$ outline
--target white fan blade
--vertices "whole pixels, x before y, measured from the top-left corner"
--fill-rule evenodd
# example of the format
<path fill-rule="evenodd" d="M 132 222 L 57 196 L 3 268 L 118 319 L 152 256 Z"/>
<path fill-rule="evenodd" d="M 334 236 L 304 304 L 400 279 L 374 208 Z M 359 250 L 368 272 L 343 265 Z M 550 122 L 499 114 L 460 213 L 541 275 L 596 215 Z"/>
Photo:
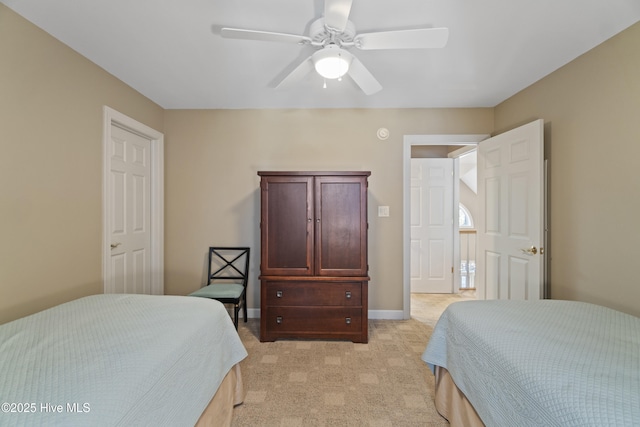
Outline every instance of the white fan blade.
<path fill-rule="evenodd" d="M 310 56 L 300 64 L 278 84 L 275 89 L 282 89 L 295 83 L 301 80 L 310 72 L 314 69 L 314 64 L 311 56 Z"/>
<path fill-rule="evenodd" d="M 386 49 L 407 49 L 430 48 L 443 48 L 447 43 L 449 33 L 448 28 L 429 28 L 427 29 L 419 29 L 369 33 L 361 34 L 357 35 L 354 40 L 356 47 L 363 50 Z"/>
<path fill-rule="evenodd" d="M 354 55 L 349 68 L 348 74 L 363 91 L 367 95 L 371 95 L 381 90 L 383 88 L 375 78 Z"/>
<path fill-rule="evenodd" d="M 339 32 L 343 32 L 346 27 L 352 4 L 352 0 L 325 0 L 325 4 L 324 17 L 326 26 Z"/>
<path fill-rule="evenodd" d="M 282 42 L 302 44 L 309 43 L 311 39 L 305 36 L 299 35 L 252 30 L 232 28 L 221 28 L 221 36 L 227 38 L 264 41 Z"/>

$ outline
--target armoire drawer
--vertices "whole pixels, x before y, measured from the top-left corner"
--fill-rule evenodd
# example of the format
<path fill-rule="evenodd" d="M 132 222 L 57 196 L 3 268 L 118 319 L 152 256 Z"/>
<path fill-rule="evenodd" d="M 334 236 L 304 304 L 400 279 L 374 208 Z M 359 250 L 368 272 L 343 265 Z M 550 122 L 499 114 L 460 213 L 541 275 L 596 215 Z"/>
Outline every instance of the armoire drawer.
<path fill-rule="evenodd" d="M 362 306 L 362 282 L 289 282 L 266 281 L 264 284 L 266 292 L 266 301 L 268 306 L 297 306 L 301 305 L 312 306 Z"/>
<path fill-rule="evenodd" d="M 358 308 L 324 307 L 268 307 L 266 315 L 266 326 L 269 331 L 276 334 L 287 333 L 352 333 L 360 333 L 362 325 L 362 311 Z"/>
<path fill-rule="evenodd" d="M 323 282 L 319 281 L 309 282 L 285 281 L 266 281 L 265 285 L 266 295 L 266 305 L 271 306 L 357 306 L 362 306 L 362 282 Z"/>

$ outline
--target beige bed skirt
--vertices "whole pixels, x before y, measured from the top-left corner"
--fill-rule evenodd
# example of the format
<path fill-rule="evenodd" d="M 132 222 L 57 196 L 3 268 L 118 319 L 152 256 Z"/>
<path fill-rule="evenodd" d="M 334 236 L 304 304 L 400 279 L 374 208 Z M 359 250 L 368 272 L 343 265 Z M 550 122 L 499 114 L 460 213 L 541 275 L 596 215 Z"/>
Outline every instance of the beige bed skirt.
<path fill-rule="evenodd" d="M 456 386 L 448 371 L 444 367 L 435 366 L 435 405 L 438 412 L 449 421 L 450 425 L 456 427 L 484 427 L 484 424 L 467 398 Z"/>
<path fill-rule="evenodd" d="M 243 402 L 245 395 L 240 368 L 240 364 L 236 364 L 228 373 L 223 380 L 220 386 L 196 424 L 196 427 L 215 426 L 230 426 L 233 414 L 233 408 Z"/>

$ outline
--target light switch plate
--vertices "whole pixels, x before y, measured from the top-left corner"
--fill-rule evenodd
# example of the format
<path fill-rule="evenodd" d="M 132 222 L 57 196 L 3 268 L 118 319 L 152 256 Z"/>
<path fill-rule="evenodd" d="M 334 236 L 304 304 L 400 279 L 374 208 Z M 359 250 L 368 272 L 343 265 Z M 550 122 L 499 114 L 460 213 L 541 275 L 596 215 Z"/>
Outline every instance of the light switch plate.
<path fill-rule="evenodd" d="M 389 217 L 390 215 L 389 210 L 389 206 L 378 206 L 378 216 L 381 217 Z"/>

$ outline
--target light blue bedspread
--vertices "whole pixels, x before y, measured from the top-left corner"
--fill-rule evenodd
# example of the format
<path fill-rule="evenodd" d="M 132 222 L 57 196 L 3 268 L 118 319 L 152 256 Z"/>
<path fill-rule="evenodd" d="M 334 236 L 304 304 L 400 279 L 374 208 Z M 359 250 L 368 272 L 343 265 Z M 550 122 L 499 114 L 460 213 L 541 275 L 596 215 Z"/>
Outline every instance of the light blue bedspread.
<path fill-rule="evenodd" d="M 217 301 L 192 297 L 129 295 L 97 295 L 79 299 L 0 326 L 0 402 L 3 406 L 0 416 L 0 426 L 58 425 L 63 426 L 193 426 L 231 367 L 245 358 L 247 354 L 224 307 Z"/>
<path fill-rule="evenodd" d="M 432 369 L 435 364 L 448 370 L 459 389 L 463 392 L 487 426 L 581 426 L 640 426 L 640 318 L 625 314 L 603 307 L 585 303 L 554 300 L 532 301 L 460 301 L 449 306 L 439 320 L 422 358 Z"/>

